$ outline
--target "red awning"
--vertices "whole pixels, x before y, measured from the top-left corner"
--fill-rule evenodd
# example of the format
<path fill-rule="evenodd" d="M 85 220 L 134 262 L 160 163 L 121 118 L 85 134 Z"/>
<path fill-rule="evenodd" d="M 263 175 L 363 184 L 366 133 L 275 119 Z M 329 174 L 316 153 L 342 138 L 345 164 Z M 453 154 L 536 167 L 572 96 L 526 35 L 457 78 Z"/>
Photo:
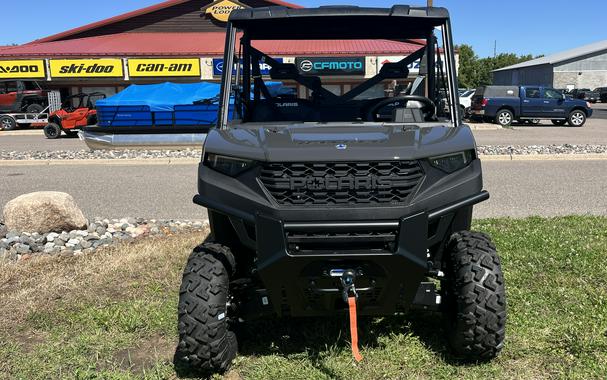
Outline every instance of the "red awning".
<path fill-rule="evenodd" d="M 141 56 L 223 56 L 225 44 L 225 33 L 206 33 L 126 33 L 67 40 L 47 42 L 35 42 L 24 45 L 0 49 L 0 57 L 7 58 L 21 58 L 94 57 L 111 56 L 118 57 Z M 260 50 L 271 55 L 297 56 L 382 55 L 406 55 L 420 48 L 421 44 L 417 41 L 407 42 L 401 42 L 382 40 L 324 40 L 320 41 L 256 41 L 255 46 Z"/>

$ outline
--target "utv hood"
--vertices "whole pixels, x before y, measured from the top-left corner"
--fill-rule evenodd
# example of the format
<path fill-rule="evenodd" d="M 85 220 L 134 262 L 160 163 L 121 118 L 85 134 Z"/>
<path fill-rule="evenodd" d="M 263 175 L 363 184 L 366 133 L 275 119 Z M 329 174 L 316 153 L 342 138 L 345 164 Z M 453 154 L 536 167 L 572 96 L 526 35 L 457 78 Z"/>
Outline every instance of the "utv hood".
<path fill-rule="evenodd" d="M 429 126 L 372 124 L 307 124 L 259 125 L 249 124 L 245 126 L 236 126 L 223 130 L 213 129 L 209 132 L 204 146 L 205 152 L 269 162 L 334 161 L 364 161 L 405 160 L 422 158 L 475 149 L 475 140 L 467 125 L 456 128 L 446 125 Z"/>

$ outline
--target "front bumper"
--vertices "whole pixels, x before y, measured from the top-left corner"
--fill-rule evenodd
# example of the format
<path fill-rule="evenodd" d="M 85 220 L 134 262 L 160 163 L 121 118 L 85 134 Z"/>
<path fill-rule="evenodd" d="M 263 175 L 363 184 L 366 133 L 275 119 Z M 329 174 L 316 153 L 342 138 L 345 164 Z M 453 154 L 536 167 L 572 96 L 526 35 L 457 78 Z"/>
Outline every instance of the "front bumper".
<path fill-rule="evenodd" d="M 429 248 L 442 242 L 452 227 L 456 213 L 463 213 L 467 222 L 461 229 L 468 229 L 472 206 L 487 199 L 490 195 L 482 190 L 481 162 L 477 158 L 467 167 L 453 174 L 436 176 L 427 168 L 425 178 L 407 204 L 395 206 L 319 207 L 282 207 L 275 204 L 262 189 L 250 184 L 258 183 L 252 172 L 250 178 L 233 178 L 222 175 L 201 165 L 199 175 L 199 195 L 194 196 L 194 202 L 229 217 L 241 241 L 256 251 L 255 270 L 263 286 L 252 294 L 249 300 L 251 305 L 264 309 L 260 314 L 271 312 L 280 315 L 303 316 L 320 316 L 331 315 L 340 310 L 347 311 L 341 292 L 339 278 L 330 274 L 350 269 L 359 273 L 355 284 L 359 294 L 359 314 L 364 315 L 389 315 L 405 309 L 418 299 L 429 269 L 427 253 Z"/>
<path fill-rule="evenodd" d="M 448 229 L 451 221 L 450 214 L 455 211 L 482 201 L 490 197 L 486 191 L 431 213 L 421 213 L 405 217 L 396 222 L 355 222 L 289 223 L 259 215 L 256 219 L 257 260 L 256 267 L 275 313 L 296 316 L 321 316 L 334 314 L 337 309 L 345 312 L 346 305 L 342 298 L 339 273 L 352 269 L 357 275 L 355 283 L 359 297 L 358 307 L 360 315 L 390 315 L 405 310 L 417 301 L 422 305 L 431 307 L 435 300 L 431 298 L 428 305 L 424 300 L 428 287 L 423 286 L 423 280 L 428 274 L 428 260 L 427 253 L 428 241 L 442 236 Z M 330 245 L 332 239 L 338 239 L 339 231 L 384 231 L 395 230 L 395 242 L 391 249 L 372 248 L 358 249 L 357 245 Z M 428 234 L 430 223 L 436 223 L 433 237 Z M 309 239 L 293 239 L 293 233 L 297 233 Z M 309 237 L 320 231 L 324 232 L 318 238 Z M 315 249 L 306 249 L 308 240 Z M 327 245 L 323 248 L 318 245 L 314 246 L 314 242 Z"/>

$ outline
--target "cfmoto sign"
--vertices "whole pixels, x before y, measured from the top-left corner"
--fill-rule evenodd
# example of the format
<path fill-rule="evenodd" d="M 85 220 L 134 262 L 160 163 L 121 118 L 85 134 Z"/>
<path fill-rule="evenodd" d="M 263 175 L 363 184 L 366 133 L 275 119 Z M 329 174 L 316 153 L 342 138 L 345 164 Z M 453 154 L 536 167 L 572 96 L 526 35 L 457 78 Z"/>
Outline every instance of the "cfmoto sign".
<path fill-rule="evenodd" d="M 305 60 L 300 63 L 300 67 L 301 71 L 306 72 L 310 72 L 313 68 L 314 67 L 312 62 L 309 60 Z"/>
<path fill-rule="evenodd" d="M 302 74 L 329 75 L 365 75 L 365 57 L 334 57 L 312 58 L 302 57 L 296 59 L 296 64 Z"/>

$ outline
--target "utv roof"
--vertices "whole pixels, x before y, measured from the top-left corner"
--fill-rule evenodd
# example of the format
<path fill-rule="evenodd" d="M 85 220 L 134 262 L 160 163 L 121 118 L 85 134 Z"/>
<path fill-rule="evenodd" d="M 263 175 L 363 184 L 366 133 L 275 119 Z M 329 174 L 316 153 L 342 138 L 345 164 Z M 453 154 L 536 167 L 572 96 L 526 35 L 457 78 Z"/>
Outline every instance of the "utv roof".
<path fill-rule="evenodd" d="M 425 38 L 434 28 L 443 24 L 449 17 L 448 9 L 431 7 L 414 7 L 406 5 L 396 5 L 390 8 L 379 8 L 348 6 L 323 6 L 316 8 L 305 8 L 295 9 L 278 6 L 235 10 L 230 16 L 230 22 L 237 27 L 245 30 L 252 39 L 337 39 L 380 38 Z"/>

